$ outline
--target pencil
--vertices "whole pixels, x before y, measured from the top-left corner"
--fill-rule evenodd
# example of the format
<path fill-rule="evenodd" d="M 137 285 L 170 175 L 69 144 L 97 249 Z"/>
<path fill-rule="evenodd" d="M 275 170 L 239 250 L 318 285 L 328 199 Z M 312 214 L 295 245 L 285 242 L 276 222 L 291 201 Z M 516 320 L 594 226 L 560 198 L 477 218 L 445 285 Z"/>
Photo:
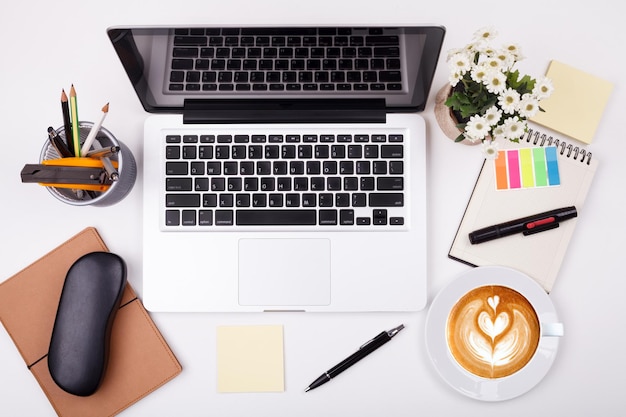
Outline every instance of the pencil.
<path fill-rule="evenodd" d="M 77 157 L 81 156 L 80 153 L 81 149 L 80 142 L 80 133 L 78 113 L 76 93 L 73 83 L 70 90 L 70 106 L 72 129 L 72 138 L 75 155 Z"/>
<path fill-rule="evenodd" d="M 65 139 L 67 147 L 72 154 L 72 156 L 75 154 L 73 146 L 73 142 L 72 129 L 70 118 L 70 114 L 68 102 L 68 98 L 63 88 L 62 90 L 61 99 L 62 112 L 64 127 L 65 135 Z"/>
<path fill-rule="evenodd" d="M 101 127 L 103 122 L 107 115 L 109 110 L 109 103 L 102 107 L 102 115 L 100 119 L 97 123 L 93 125 L 81 149 L 80 154 L 84 155 L 88 153 Z"/>

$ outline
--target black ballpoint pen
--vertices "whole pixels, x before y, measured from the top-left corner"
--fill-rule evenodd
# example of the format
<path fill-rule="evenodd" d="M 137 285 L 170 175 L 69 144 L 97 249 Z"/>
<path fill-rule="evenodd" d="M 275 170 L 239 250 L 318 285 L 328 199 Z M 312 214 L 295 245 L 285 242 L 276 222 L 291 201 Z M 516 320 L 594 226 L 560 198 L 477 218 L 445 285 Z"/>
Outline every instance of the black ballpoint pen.
<path fill-rule="evenodd" d="M 58 156 L 62 158 L 74 156 L 71 152 L 67 147 L 65 143 L 61 138 L 56 132 L 53 127 L 48 127 L 48 133 L 50 142 L 57 152 Z"/>
<path fill-rule="evenodd" d="M 557 209 L 514 220 L 480 229 L 469 233 L 469 239 L 472 244 L 477 244 L 491 240 L 507 236 L 514 234 L 521 233 L 525 236 L 541 232 L 559 227 L 559 222 L 577 217 L 577 209 L 573 206 Z"/>
<path fill-rule="evenodd" d="M 381 333 L 360 347 L 359 350 L 323 374 L 310 384 L 305 390 L 306 392 L 318 387 L 327 382 L 371 353 L 392 339 L 398 332 L 404 328 L 404 325 L 400 325 L 390 330 L 381 332 Z"/>

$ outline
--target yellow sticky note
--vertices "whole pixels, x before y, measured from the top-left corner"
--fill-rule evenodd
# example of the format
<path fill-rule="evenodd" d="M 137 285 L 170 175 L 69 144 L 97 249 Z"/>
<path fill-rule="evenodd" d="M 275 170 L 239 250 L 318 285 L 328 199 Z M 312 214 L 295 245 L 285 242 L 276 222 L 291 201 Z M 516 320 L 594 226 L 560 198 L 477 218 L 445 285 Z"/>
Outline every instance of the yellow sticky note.
<path fill-rule="evenodd" d="M 546 111 L 538 113 L 531 118 L 532 121 L 587 144 L 591 144 L 614 85 L 608 81 L 555 60 L 552 60 L 546 72 L 546 76 L 552 80 L 554 87 L 553 94 L 547 99 L 541 101 L 540 106 Z"/>
<path fill-rule="evenodd" d="M 253 326 L 217 326 L 217 364 L 218 380 L 217 386 L 218 392 L 284 392 L 284 363 L 283 340 L 283 328 L 279 325 L 255 325 Z"/>

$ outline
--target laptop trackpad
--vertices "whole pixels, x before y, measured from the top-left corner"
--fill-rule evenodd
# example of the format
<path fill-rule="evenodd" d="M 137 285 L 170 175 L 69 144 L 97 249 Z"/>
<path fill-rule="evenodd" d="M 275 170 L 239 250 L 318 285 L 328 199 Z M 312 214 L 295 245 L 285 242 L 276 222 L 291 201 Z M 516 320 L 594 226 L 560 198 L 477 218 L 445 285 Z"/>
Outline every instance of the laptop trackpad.
<path fill-rule="evenodd" d="M 326 239 L 240 239 L 239 244 L 239 305 L 284 306 L 323 305 L 330 305 L 330 241 Z"/>

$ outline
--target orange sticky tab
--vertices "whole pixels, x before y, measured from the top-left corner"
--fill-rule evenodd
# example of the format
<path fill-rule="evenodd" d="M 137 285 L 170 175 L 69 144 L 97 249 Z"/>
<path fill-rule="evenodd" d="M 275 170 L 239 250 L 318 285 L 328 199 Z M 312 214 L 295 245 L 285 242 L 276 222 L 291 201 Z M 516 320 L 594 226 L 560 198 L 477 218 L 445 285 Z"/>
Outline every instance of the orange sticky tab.
<path fill-rule="evenodd" d="M 496 178 L 496 188 L 500 190 L 504 189 L 508 189 L 508 181 L 507 168 L 506 155 L 505 151 L 499 151 L 497 159 L 494 162 Z"/>

